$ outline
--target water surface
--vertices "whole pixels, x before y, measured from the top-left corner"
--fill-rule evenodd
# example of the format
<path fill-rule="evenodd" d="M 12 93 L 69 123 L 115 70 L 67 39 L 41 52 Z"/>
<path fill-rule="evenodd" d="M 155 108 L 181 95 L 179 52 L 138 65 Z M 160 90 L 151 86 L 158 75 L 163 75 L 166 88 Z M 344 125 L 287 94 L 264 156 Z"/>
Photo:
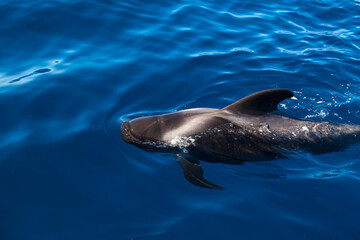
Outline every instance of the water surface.
<path fill-rule="evenodd" d="M 359 100 L 360 80 L 360 2 L 356 0 L 246 1 L 227 0 L 221 1 L 142 1 L 138 0 L 118 1 L 111 0 L 73 1 L 60 0 L 42 1 L 2 0 L 0 4 L 0 109 L 0 239 L 278 239 L 358 239 L 360 215 L 360 169 L 359 146 L 354 146 L 343 152 L 320 155 L 295 154 L 291 159 L 233 165 L 202 163 L 207 179 L 227 189 L 220 191 L 198 188 L 185 180 L 181 169 L 173 155 L 144 152 L 122 141 L 119 130 L 120 120 L 129 114 L 144 115 L 196 107 L 221 108 L 253 92 L 276 87 L 288 88 L 295 93 L 297 100 L 287 100 L 279 106 L 282 111 L 297 118 L 344 123 L 360 124 Z"/>

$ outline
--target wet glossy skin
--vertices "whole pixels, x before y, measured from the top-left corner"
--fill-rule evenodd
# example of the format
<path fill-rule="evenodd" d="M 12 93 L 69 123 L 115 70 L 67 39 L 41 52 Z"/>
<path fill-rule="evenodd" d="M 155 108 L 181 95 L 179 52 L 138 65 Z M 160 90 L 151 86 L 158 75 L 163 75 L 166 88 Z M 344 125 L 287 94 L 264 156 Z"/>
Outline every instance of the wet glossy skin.
<path fill-rule="evenodd" d="M 121 127 L 123 140 L 148 151 L 175 152 L 183 152 L 185 148 L 190 154 L 201 157 L 217 159 L 225 163 L 227 159 L 245 161 L 269 160 L 283 155 L 290 151 L 302 151 L 317 154 L 341 150 L 350 144 L 358 142 L 360 131 L 360 126 L 341 124 L 332 124 L 324 122 L 303 121 L 273 113 L 263 115 L 235 114 L 226 110 L 208 109 L 191 109 L 163 115 L 140 118 L 123 122 Z"/>

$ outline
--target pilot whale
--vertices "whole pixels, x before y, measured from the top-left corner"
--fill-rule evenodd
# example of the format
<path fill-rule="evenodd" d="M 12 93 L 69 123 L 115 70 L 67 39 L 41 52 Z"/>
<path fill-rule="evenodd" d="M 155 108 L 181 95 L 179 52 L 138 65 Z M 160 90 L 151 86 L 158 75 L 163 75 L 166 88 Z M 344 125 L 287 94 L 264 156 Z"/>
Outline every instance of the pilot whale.
<path fill-rule="evenodd" d="M 248 96 L 221 109 L 207 108 L 198 108 L 183 110 L 161 115 L 142 117 L 122 122 L 120 127 L 123 140 L 144 150 L 151 151 L 175 153 L 179 160 L 178 162 L 183 169 L 185 177 L 189 182 L 201 187 L 217 189 L 223 188 L 206 180 L 203 176 L 203 171 L 199 160 L 235 164 L 241 164 L 245 161 L 263 161 L 286 157 L 290 152 L 306 152 L 314 154 L 319 154 L 343 150 L 350 145 L 360 143 L 360 125 L 337 124 L 326 122 L 305 121 L 288 116 L 278 110 L 277 105 L 282 101 L 295 95 L 287 89 L 278 88 L 261 91 Z"/>

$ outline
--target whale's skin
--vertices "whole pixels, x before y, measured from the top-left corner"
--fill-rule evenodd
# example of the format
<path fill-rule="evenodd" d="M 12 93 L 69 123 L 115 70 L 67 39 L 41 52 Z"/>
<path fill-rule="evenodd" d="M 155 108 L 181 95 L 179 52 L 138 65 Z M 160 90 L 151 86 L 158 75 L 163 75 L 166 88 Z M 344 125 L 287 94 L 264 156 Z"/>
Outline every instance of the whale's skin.
<path fill-rule="evenodd" d="M 272 89 L 256 93 L 222 109 L 202 108 L 189 109 L 161 115 L 137 118 L 132 120 L 122 122 L 121 127 L 122 138 L 127 142 L 147 151 L 170 152 L 194 157 L 203 161 L 240 164 L 246 161 L 262 161 L 285 157 L 290 153 L 297 152 L 305 152 L 315 154 L 320 154 L 344 150 L 347 146 L 360 142 L 360 125 L 338 124 L 326 122 L 317 122 L 297 119 L 286 115 L 277 110 L 276 105 L 283 100 L 294 95 L 287 89 Z"/>
<path fill-rule="evenodd" d="M 145 150 L 150 151 L 181 153 L 185 152 L 198 156 L 202 154 L 211 156 L 212 160 L 218 158 L 220 162 L 225 160 L 254 161 L 269 160 L 283 155 L 289 152 L 306 152 L 318 154 L 344 150 L 347 146 L 359 141 L 360 135 L 360 126 L 347 124 L 334 124 L 326 122 L 302 121 L 276 113 L 258 116 L 244 114 L 238 115 L 224 110 L 201 108 L 199 109 L 190 109 L 162 115 L 139 118 L 129 121 L 124 121 L 121 126 L 122 135 L 124 140 Z M 138 132 L 141 125 L 146 126 L 146 130 L 141 127 L 142 132 Z"/>

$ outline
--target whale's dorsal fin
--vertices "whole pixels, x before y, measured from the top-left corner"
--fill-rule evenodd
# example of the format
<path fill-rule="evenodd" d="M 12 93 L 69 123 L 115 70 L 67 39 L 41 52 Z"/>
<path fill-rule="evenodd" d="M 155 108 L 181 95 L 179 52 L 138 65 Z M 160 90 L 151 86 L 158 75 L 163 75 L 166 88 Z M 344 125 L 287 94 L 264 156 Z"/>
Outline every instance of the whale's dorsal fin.
<path fill-rule="evenodd" d="M 258 92 L 250 95 L 222 109 L 235 113 L 238 113 L 254 115 L 261 115 L 272 112 L 277 110 L 277 105 L 282 101 L 286 99 L 294 96 L 292 92 L 286 89 L 276 88 L 278 89 L 271 89 Z"/>

